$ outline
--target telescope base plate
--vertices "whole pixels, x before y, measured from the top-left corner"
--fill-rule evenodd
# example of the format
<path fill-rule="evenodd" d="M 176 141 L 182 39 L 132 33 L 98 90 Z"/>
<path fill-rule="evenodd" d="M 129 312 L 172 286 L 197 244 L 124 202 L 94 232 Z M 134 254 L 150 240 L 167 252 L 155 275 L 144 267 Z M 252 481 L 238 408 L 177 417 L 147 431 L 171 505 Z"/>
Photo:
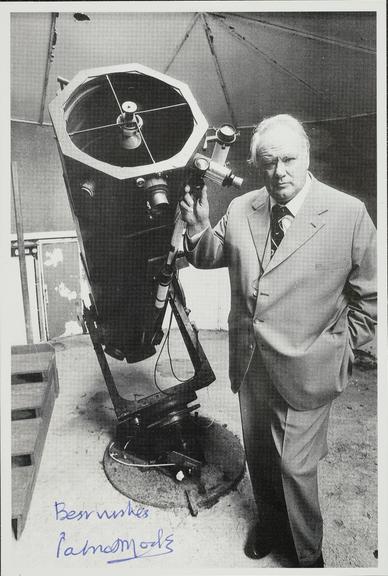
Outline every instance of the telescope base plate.
<path fill-rule="evenodd" d="M 103 462 L 104 470 L 108 479 L 117 490 L 135 502 L 159 508 L 188 508 L 192 515 L 197 515 L 199 508 L 209 508 L 213 505 L 224 495 L 237 486 L 244 473 L 245 465 L 244 451 L 238 438 L 223 426 L 204 417 L 198 417 L 198 439 L 204 453 L 206 463 L 202 466 L 199 480 L 186 476 L 180 481 L 165 473 L 160 468 L 139 466 L 128 457 L 127 464 L 116 461 L 110 456 L 109 445 L 105 452 Z"/>

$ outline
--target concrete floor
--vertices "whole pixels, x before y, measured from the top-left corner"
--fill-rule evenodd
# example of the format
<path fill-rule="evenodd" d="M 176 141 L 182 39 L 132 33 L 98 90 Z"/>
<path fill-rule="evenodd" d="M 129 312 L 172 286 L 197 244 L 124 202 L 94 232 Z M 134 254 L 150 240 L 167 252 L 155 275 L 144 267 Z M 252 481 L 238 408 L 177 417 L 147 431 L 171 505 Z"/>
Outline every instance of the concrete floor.
<path fill-rule="evenodd" d="M 95 554 L 63 556 L 66 547 L 72 546 L 74 552 L 81 549 L 87 539 L 90 544 L 112 544 L 116 538 L 134 538 L 136 542 L 155 540 L 159 529 L 163 529 L 163 537 L 173 534 L 173 553 L 156 557 L 115 564 L 115 571 L 124 572 L 188 571 L 210 570 L 214 573 L 249 573 L 259 568 L 289 567 L 292 563 L 281 550 L 257 562 L 244 557 L 243 547 L 249 529 L 255 522 L 255 513 L 249 480 L 246 473 L 236 490 L 223 497 L 210 509 L 201 511 L 197 517 L 192 517 L 186 509 L 164 510 L 149 506 L 138 515 L 148 517 L 129 517 L 113 519 L 98 519 L 94 511 L 88 519 L 56 519 L 54 506 L 56 501 L 68 510 L 109 511 L 125 508 L 129 500 L 114 489 L 106 478 L 102 465 L 103 454 L 115 430 L 115 415 L 88 335 L 59 339 L 55 344 L 60 383 L 60 394 L 56 401 L 35 489 L 25 529 L 20 540 L 12 542 L 12 574 L 23 576 L 34 574 L 95 574 L 109 570 L 106 563 L 113 555 Z M 328 567 L 374 567 L 378 565 L 374 553 L 377 547 L 376 375 L 376 371 L 356 368 L 350 386 L 335 403 L 331 416 L 329 456 L 321 463 L 320 489 L 324 523 L 324 555 Z M 238 398 L 230 392 L 227 374 L 227 333 L 203 331 L 199 337 L 217 377 L 216 382 L 198 394 L 202 414 L 215 419 L 241 438 Z M 132 366 L 112 361 L 117 379 L 122 383 L 129 371 L 132 375 L 131 394 L 150 384 L 154 359 Z M 177 334 L 174 330 L 171 341 L 171 351 L 177 376 L 187 377 L 191 371 Z M 159 366 L 159 381 L 162 386 L 171 380 L 167 355 L 164 350 Z M 63 536 L 57 559 L 58 545 L 61 532 Z M 138 510 L 139 505 L 132 501 L 133 510 Z"/>

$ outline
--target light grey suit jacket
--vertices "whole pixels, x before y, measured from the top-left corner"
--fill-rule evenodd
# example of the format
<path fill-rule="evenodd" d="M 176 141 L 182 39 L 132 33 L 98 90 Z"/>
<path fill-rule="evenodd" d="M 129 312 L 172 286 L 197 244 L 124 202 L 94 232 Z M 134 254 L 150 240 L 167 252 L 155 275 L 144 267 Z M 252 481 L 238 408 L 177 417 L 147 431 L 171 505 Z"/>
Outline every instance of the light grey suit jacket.
<path fill-rule="evenodd" d="M 373 339 L 376 320 L 376 239 L 375 228 L 362 202 L 319 182 L 313 177 L 310 191 L 272 259 L 270 257 L 270 226 L 269 197 L 265 188 L 247 193 L 233 200 L 226 213 L 214 229 L 209 228 L 202 236 L 192 250 L 186 249 L 188 260 L 195 266 L 201 268 L 214 268 L 228 266 L 231 286 L 231 308 L 229 317 L 230 377 L 233 391 L 237 392 L 246 374 L 257 346 L 273 383 L 286 401 L 297 410 L 311 409 L 329 402 L 345 388 L 354 357 L 353 350 Z"/>

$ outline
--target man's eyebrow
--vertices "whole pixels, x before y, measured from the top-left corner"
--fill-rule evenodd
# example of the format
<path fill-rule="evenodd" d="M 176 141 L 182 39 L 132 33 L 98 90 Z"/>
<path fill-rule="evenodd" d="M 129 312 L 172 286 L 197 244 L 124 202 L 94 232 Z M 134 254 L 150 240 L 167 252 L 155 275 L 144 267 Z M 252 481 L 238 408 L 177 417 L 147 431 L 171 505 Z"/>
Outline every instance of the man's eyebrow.
<path fill-rule="evenodd" d="M 272 160 L 276 158 L 277 158 L 277 156 L 268 154 L 264 154 L 266 155 L 260 155 L 260 159 L 265 160 Z"/>

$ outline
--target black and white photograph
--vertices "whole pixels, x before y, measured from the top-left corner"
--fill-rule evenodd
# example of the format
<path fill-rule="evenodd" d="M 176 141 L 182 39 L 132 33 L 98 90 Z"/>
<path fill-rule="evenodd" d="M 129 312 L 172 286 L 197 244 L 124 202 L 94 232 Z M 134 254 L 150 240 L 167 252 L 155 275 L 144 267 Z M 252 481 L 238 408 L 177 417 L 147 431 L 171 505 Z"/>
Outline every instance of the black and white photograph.
<path fill-rule="evenodd" d="M 1 225 L 1 515 L 2 575 L 13 576 L 124 574 L 277 574 L 288 568 L 296 574 L 323 569 L 329 574 L 387 575 L 387 441 L 387 250 L 385 12 L 384 1 L 302 2 L 10 2 L 1 7 L 4 80 Z"/>

